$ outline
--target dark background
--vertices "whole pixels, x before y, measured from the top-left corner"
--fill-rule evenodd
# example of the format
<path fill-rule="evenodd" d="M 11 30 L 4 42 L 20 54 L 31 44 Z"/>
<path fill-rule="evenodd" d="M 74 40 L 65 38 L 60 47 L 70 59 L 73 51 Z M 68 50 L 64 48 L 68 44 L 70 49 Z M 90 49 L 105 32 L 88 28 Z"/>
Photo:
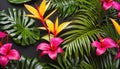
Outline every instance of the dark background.
<path fill-rule="evenodd" d="M 17 44 L 13 41 L 10 39 L 12 38 L 9 38 L 9 42 L 11 42 L 13 43 L 13 47 L 11 48 L 17 49 L 20 53 L 22 55 L 26 57 L 35 58 L 33 57 L 38 57 L 40 52 L 36 51 L 36 49 L 37 45 L 41 42 L 39 40 L 38 42 L 34 44 L 29 46 L 23 47 L 21 45 Z M 28 13 L 29 12 L 25 9 L 24 4 L 18 4 L 20 5 L 16 4 L 12 4 L 10 3 L 6 0 L 0 0 L 0 11 L 5 10 L 7 13 L 8 8 L 15 8 L 24 10 Z M 36 0 L 26 3 L 34 6 L 35 2 L 36 3 L 39 5 L 40 4 L 42 0 Z M 46 55 L 42 57 L 41 56 L 40 61 L 50 61 L 50 58 Z M 37 19 L 35 23 L 40 24 L 40 23 Z M 43 32 L 42 31 L 42 33 L 43 33 Z"/>

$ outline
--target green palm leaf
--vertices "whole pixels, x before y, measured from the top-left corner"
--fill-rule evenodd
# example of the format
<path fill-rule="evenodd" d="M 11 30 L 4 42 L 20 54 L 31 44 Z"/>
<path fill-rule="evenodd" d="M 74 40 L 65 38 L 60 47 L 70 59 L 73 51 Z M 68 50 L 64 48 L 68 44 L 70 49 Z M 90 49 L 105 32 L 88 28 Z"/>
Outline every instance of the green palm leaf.
<path fill-rule="evenodd" d="M 85 61 L 90 65 L 94 68 L 92 69 L 119 69 L 120 60 L 118 59 L 116 59 L 114 58 L 115 54 L 114 56 L 111 52 L 107 53 L 109 52 L 105 53 L 104 55 L 98 56 L 94 55 L 94 53 L 90 54 L 92 55 L 86 56 L 85 57 Z"/>
<path fill-rule="evenodd" d="M 46 66 L 50 68 L 49 69 L 53 68 L 54 69 L 92 69 L 91 65 L 90 65 L 83 60 L 84 59 L 80 57 L 80 56 L 76 58 L 73 57 L 72 59 L 69 57 L 65 59 L 63 59 L 64 57 L 64 55 L 60 55 L 57 57 L 57 61 L 55 63 L 51 63 L 45 64 L 47 65 L 42 68 L 44 69 Z"/>
<path fill-rule="evenodd" d="M 79 2 L 76 2 L 79 0 L 51 0 L 51 7 L 50 5 L 49 9 L 57 8 L 58 10 L 59 16 L 62 16 L 63 18 L 67 18 L 73 15 L 79 10 L 80 6 L 79 7 Z"/>
<path fill-rule="evenodd" d="M 17 9 L 9 9 L 9 14 L 7 14 L 3 11 L 1 11 L 0 15 L 1 19 L 0 20 L 0 24 L 2 25 L 2 29 L 6 31 L 12 38 L 14 41 L 24 46 L 27 45 L 34 44 L 38 39 L 39 41 L 39 35 L 40 33 L 38 32 L 41 32 L 34 27 L 33 28 L 34 24 L 35 21 L 34 20 L 24 16 L 27 14 L 23 11 L 19 10 L 17 12 Z"/>
<path fill-rule="evenodd" d="M 102 12 L 101 14 L 102 9 L 100 9 L 101 7 L 100 2 L 97 0 L 92 0 L 88 1 L 84 0 L 85 1 L 79 1 L 81 7 L 82 8 L 78 10 L 80 11 L 76 13 L 78 13 L 75 17 L 74 15 L 74 19 L 72 19 L 73 23 L 67 28 L 72 30 L 68 31 L 65 32 L 65 33 L 60 36 L 65 37 L 64 41 L 65 40 L 63 44 L 63 48 L 65 49 L 65 57 L 70 56 L 76 55 L 74 56 L 78 57 L 80 55 L 82 55 L 82 57 L 85 53 L 90 54 L 91 48 L 91 42 L 95 40 L 96 38 L 97 40 L 98 33 L 102 32 L 101 31 L 100 26 L 101 20 L 102 22 L 101 18 L 98 17 L 102 17 Z M 97 9 L 96 7 L 97 5 Z M 64 36 L 68 36 L 66 37 Z"/>
<path fill-rule="evenodd" d="M 42 65 L 37 58 L 26 58 L 22 56 L 20 60 L 18 61 L 10 61 L 8 65 L 7 64 L 6 69 L 42 69 L 44 67 Z"/>

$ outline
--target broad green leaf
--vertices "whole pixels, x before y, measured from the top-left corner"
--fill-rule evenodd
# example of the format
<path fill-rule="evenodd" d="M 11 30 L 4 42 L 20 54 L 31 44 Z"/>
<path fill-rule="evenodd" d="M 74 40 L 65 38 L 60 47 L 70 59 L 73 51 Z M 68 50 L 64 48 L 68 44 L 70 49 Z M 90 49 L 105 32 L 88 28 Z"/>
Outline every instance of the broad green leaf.
<path fill-rule="evenodd" d="M 8 14 L 3 11 L 0 13 L 0 17 L 1 17 L 0 21 L 0 25 L 2 25 L 2 28 L 1 29 L 5 30 L 12 38 L 15 42 L 20 44 L 24 46 L 29 46 L 27 45 L 34 44 L 38 39 L 39 41 L 40 36 L 40 32 L 37 28 L 33 27 L 34 25 L 35 20 L 34 22 L 34 20 L 29 18 L 25 16 L 27 14 L 23 11 L 19 10 L 17 12 L 17 9 L 9 9 L 8 11 L 10 12 Z"/>

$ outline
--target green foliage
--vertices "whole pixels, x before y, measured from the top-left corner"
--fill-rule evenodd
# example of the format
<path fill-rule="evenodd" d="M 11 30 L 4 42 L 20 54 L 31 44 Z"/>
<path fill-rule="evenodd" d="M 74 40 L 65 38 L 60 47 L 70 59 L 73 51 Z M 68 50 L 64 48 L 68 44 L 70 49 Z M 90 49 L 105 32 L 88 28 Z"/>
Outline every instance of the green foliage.
<path fill-rule="evenodd" d="M 57 8 L 58 10 L 59 16 L 62 16 L 63 18 L 67 18 L 73 15 L 80 9 L 79 2 L 76 2 L 79 0 L 51 0 L 51 5 L 49 9 Z M 50 0 L 48 0 L 48 1 L 49 1 Z"/>
<path fill-rule="evenodd" d="M 91 55 L 87 56 L 85 56 L 85 61 L 90 65 L 94 68 L 92 69 L 119 69 L 120 60 L 118 59 L 116 59 L 114 58 L 115 54 L 114 56 L 111 52 L 107 53 L 109 52 L 105 53 L 104 55 L 100 56 L 96 56 L 96 55 L 92 53 Z"/>
<path fill-rule="evenodd" d="M 67 57 L 65 60 L 63 55 L 59 55 L 61 56 L 58 56 L 57 61 L 53 63 L 50 63 L 43 67 L 43 69 L 47 66 L 49 66 L 49 69 L 53 68 L 54 69 L 93 69 L 92 66 L 85 61 L 84 62 L 83 58 L 79 57 L 81 56 L 74 58 L 76 57 L 71 58 Z"/>
<path fill-rule="evenodd" d="M 33 59 L 29 58 L 26 58 L 22 56 L 20 60 L 18 61 L 10 61 L 8 65 L 7 64 L 6 69 L 42 69 L 43 68 L 42 65 L 37 58 L 31 58 Z"/>
<path fill-rule="evenodd" d="M 30 1 L 32 0 L 9 0 L 7 1 L 14 4 L 18 4 L 25 3 Z"/>
<path fill-rule="evenodd" d="M 39 40 L 40 33 L 38 32 L 41 32 L 34 27 L 33 28 L 34 24 L 35 21 L 34 20 L 29 18 L 25 16 L 27 14 L 23 11 L 19 10 L 17 12 L 17 9 L 9 9 L 8 12 L 9 10 L 9 14 L 6 14 L 5 11 L 1 11 L 0 15 L 1 19 L 0 20 L 0 24 L 2 25 L 2 29 L 6 31 L 12 38 L 15 42 L 20 44 L 24 46 L 27 45 L 33 44 L 38 40 Z"/>
<path fill-rule="evenodd" d="M 98 33 L 102 32 L 100 28 L 101 19 L 103 16 L 100 3 L 98 0 L 92 0 L 88 1 L 84 0 L 85 1 L 79 1 L 81 8 L 80 10 L 79 8 L 79 12 L 77 12 L 76 16 L 73 17 L 72 22 L 73 22 L 69 27 L 68 25 L 68 29 L 70 29 L 70 32 L 69 30 L 65 32 L 65 33 L 60 36 L 65 37 L 63 45 L 63 47 L 65 50 L 65 57 L 70 56 L 68 57 L 72 57 L 74 55 L 77 57 L 81 55 L 84 56 L 86 54 L 90 54 L 91 48 L 91 42 L 92 42 L 97 39 Z"/>

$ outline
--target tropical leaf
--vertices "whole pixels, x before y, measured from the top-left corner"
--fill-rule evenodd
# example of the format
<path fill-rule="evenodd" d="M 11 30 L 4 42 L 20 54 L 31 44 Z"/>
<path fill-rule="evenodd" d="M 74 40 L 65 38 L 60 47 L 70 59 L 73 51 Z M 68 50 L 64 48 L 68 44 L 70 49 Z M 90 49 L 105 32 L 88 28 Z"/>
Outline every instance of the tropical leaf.
<path fill-rule="evenodd" d="M 73 20 L 72 18 L 72 22 L 74 22 L 67 28 L 71 31 L 67 31 L 63 34 L 59 36 L 65 37 L 63 45 L 63 47 L 65 50 L 65 57 L 70 56 L 68 57 L 72 57 L 74 54 L 77 58 L 80 55 L 84 56 L 82 55 L 86 54 L 90 54 L 91 48 L 91 42 L 92 42 L 97 39 L 98 33 L 102 32 L 100 28 L 100 24 L 102 20 L 100 19 L 103 17 L 101 5 L 99 1 L 97 0 L 86 0 L 82 1 L 79 1 L 79 3 L 81 7 L 79 10 L 79 13 L 78 11 L 76 17 L 75 15 Z"/>
<path fill-rule="evenodd" d="M 94 53 L 90 54 L 92 55 L 86 56 L 85 57 L 85 61 L 90 65 L 94 68 L 92 69 L 119 69 L 120 60 L 118 59 L 116 59 L 112 56 L 115 56 L 110 52 L 105 53 L 104 55 L 98 56 L 94 55 Z"/>
<path fill-rule="evenodd" d="M 47 63 L 45 67 L 44 65 L 43 69 L 45 69 L 47 65 L 47 67 L 49 67 L 51 69 L 51 68 L 56 69 L 85 69 L 83 65 L 86 64 L 87 65 L 88 64 L 83 61 L 82 62 L 82 58 L 79 57 L 70 59 L 69 57 L 66 59 L 62 59 L 65 57 L 63 55 L 59 55 L 57 58 L 57 61 L 53 63 Z M 87 66 L 86 67 L 86 68 L 89 67 L 90 69 L 89 65 Z"/>
<path fill-rule="evenodd" d="M 59 16 L 62 16 L 63 18 L 67 18 L 75 14 L 79 9 L 80 8 L 78 0 L 49 0 L 47 1 L 51 1 L 51 6 L 48 8 L 51 9 L 57 8 L 58 10 Z M 81 1 L 82 1 L 83 0 L 81 0 Z"/>
<path fill-rule="evenodd" d="M 30 1 L 32 0 L 9 0 L 7 1 L 14 4 L 18 4 L 25 3 Z"/>
<path fill-rule="evenodd" d="M 22 56 L 20 60 L 18 61 L 10 61 L 8 65 L 7 64 L 6 69 L 42 69 L 43 68 L 42 63 L 41 64 L 37 58 L 26 58 Z"/>
<path fill-rule="evenodd" d="M 0 16 L 1 17 L 0 24 L 2 25 L 2 29 L 6 31 L 12 38 L 15 42 L 20 44 L 24 46 L 27 45 L 34 44 L 38 39 L 39 41 L 39 37 L 40 33 L 38 32 L 41 32 L 34 27 L 33 28 L 34 24 L 35 21 L 34 20 L 29 18 L 24 15 L 27 14 L 23 11 L 19 10 L 17 12 L 17 9 L 9 9 L 8 12 L 9 10 L 9 14 L 6 14 L 5 11 L 1 11 Z"/>

